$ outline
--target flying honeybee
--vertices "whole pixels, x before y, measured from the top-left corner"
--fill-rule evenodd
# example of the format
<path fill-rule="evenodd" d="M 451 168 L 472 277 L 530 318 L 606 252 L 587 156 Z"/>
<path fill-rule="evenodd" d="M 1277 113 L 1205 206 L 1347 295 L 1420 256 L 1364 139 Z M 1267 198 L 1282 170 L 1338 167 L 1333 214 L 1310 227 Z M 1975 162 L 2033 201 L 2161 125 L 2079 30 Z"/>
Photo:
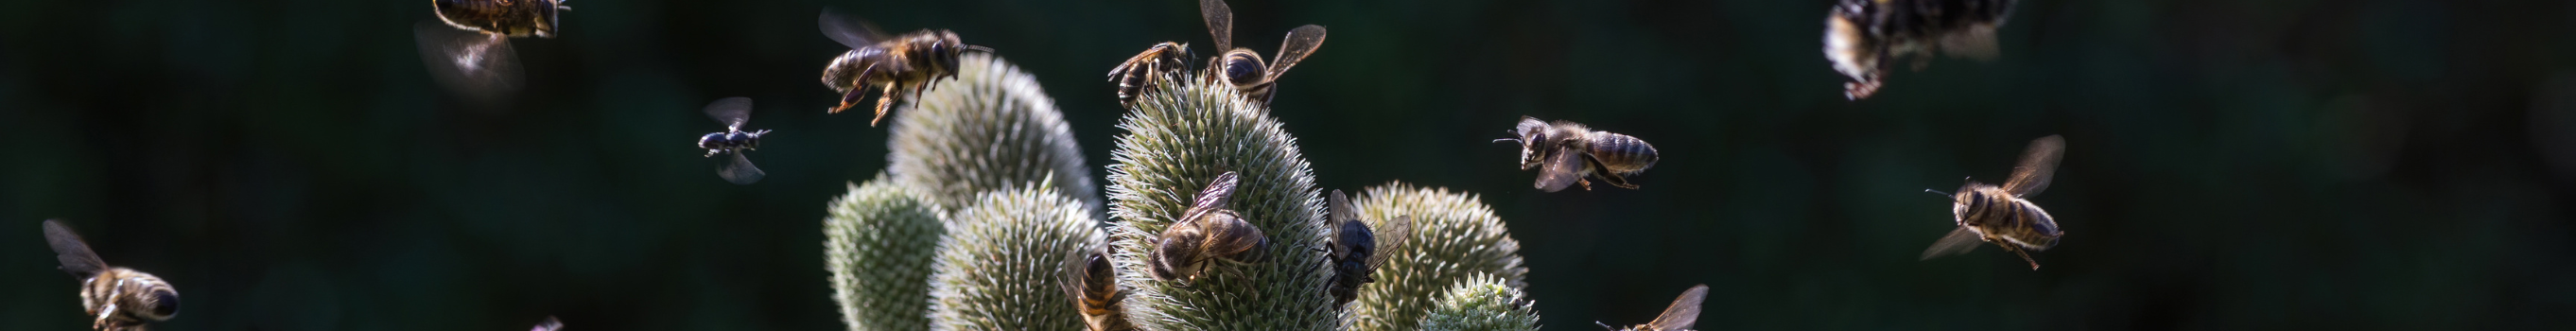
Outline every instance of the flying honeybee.
<path fill-rule="evenodd" d="M 712 102 L 703 110 L 713 119 L 726 125 L 726 131 L 706 134 L 698 141 L 698 147 L 707 150 L 707 158 L 722 154 L 730 154 L 729 160 L 719 167 L 718 175 L 729 182 L 740 185 L 747 185 L 758 181 L 765 177 L 765 173 L 748 160 L 745 153 L 759 147 L 760 139 L 770 130 L 745 131 L 743 127 L 752 109 L 752 100 L 744 97 L 729 97 Z"/>
<path fill-rule="evenodd" d="M 1824 53 L 1835 69 L 1855 81 L 1846 84 L 1846 97 L 1855 100 L 1869 97 L 1881 87 L 1886 62 L 1895 58 L 1936 52 L 1981 60 L 1994 59 L 1998 53 L 1994 34 L 1998 27 L 2004 23 L 2015 0 L 1840 0 L 1829 14 L 1824 41 Z M 1929 59 L 1917 57 L 1915 66 L 1919 68 Z"/>
<path fill-rule="evenodd" d="M 75 233 L 57 220 L 46 220 L 43 227 L 48 244 L 56 253 L 62 269 L 81 279 L 82 286 L 80 294 L 86 313 L 93 317 L 93 329 L 101 331 L 143 330 L 147 322 L 164 321 L 174 316 L 179 308 L 179 295 L 171 285 L 150 274 L 126 268 L 109 266 Z"/>
<path fill-rule="evenodd" d="M 508 42 L 510 37 L 552 37 L 554 33 L 559 12 L 571 10 L 559 0 L 433 0 L 433 8 L 446 27 L 424 24 L 415 27 L 416 43 L 434 78 L 453 89 L 478 97 L 489 97 L 518 89 L 521 78 L 519 66 Z"/>
<path fill-rule="evenodd" d="M 1691 330 L 1700 312 L 1708 287 L 1704 285 L 1697 285 L 1681 294 L 1675 301 L 1654 320 L 1645 324 L 1632 326 L 1627 328 L 1615 328 L 1604 324 L 1600 324 L 1606 329 L 1621 331 L 1674 331 Z"/>
<path fill-rule="evenodd" d="M 1109 260 L 1108 245 L 1101 245 L 1080 256 L 1073 264 L 1072 281 L 1067 283 L 1066 293 L 1074 299 L 1090 331 L 1118 331 L 1135 330 L 1135 326 L 1126 320 L 1121 304 L 1128 293 L 1118 286 L 1113 267 Z"/>
<path fill-rule="evenodd" d="M 1521 143 L 1520 170 L 1540 168 L 1540 174 L 1533 187 L 1549 192 L 1555 192 L 1575 183 L 1580 183 L 1587 191 L 1591 188 L 1586 176 L 1599 178 L 1613 186 L 1630 189 L 1638 188 L 1626 179 L 1651 167 L 1659 158 L 1657 150 L 1645 141 L 1628 135 L 1592 130 L 1581 124 L 1561 120 L 1549 123 L 1525 116 L 1514 129 L 1515 138 L 1498 139 L 1494 142 L 1512 141 Z"/>
<path fill-rule="evenodd" d="M 1217 177 L 1195 197 L 1193 205 L 1169 226 L 1155 241 L 1156 248 L 1146 256 L 1153 278 L 1164 281 L 1195 280 L 1212 260 L 1223 259 L 1246 262 L 1259 260 L 1268 245 L 1267 238 L 1261 230 L 1226 207 L 1239 180 L 1236 172 L 1226 172 Z"/>
<path fill-rule="evenodd" d="M 2035 271 L 2041 266 L 2029 255 L 2029 251 L 2042 251 L 2052 247 L 2063 234 L 2051 216 L 2026 198 L 2037 194 L 2047 187 L 2063 152 L 2064 142 L 2060 136 L 2053 135 L 2032 140 L 2009 178 L 2002 187 L 1972 181 L 1965 183 L 1955 194 L 1926 190 L 1951 196 L 1954 201 L 1953 213 L 1957 228 L 1937 241 L 1922 254 L 1922 260 L 1972 251 L 1981 242 L 1990 242 L 2025 259 Z"/>
<path fill-rule="evenodd" d="M 871 88 L 876 88 L 879 95 L 871 125 L 878 125 L 896 102 L 912 100 L 938 79 L 956 77 L 960 55 L 969 50 L 991 52 L 987 48 L 964 44 L 956 33 L 946 30 L 921 30 L 899 36 L 886 36 L 862 21 L 842 16 L 826 9 L 820 16 L 819 25 L 825 36 L 852 49 L 833 60 L 825 69 L 821 83 L 844 95 L 837 106 L 827 110 L 831 113 L 837 113 L 857 105 Z"/>
<path fill-rule="evenodd" d="M 1369 225 L 1360 219 L 1356 209 L 1342 191 L 1334 190 L 1328 197 L 1327 227 L 1334 229 L 1334 234 L 1329 239 L 1327 255 L 1336 271 L 1330 283 L 1329 293 L 1336 299 L 1337 306 L 1356 300 L 1357 290 L 1361 285 L 1374 282 L 1373 272 L 1383 266 L 1392 254 L 1380 254 L 1398 250 L 1410 236 L 1412 229 L 1409 216 L 1400 216 L 1381 223 L 1385 231 L 1372 231 Z"/>
<path fill-rule="evenodd" d="M 1224 52 L 1208 64 L 1216 80 L 1235 86 L 1250 101 L 1265 105 L 1271 100 L 1277 79 L 1300 61 L 1314 52 L 1326 38 L 1326 31 L 1324 27 L 1312 24 L 1301 26 L 1290 31 L 1272 62 L 1266 64 L 1258 53 L 1246 48 L 1236 48 L 1231 39 L 1231 9 L 1223 0 L 1201 0 L 1202 13 L 1218 49 Z"/>
<path fill-rule="evenodd" d="M 561 331 L 564 324 L 554 317 L 550 316 L 538 324 L 532 327 L 531 331 Z"/>

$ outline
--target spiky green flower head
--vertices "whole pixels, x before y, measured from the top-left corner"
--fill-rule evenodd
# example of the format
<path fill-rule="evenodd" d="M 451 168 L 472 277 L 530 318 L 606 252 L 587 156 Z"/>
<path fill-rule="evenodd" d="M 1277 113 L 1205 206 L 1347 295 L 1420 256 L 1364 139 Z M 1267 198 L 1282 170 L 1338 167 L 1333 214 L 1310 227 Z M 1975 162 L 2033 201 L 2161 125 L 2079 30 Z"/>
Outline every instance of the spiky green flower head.
<path fill-rule="evenodd" d="M 1329 274 L 1322 250 L 1322 202 L 1310 168 L 1293 139 L 1263 107 L 1247 102 L 1234 88 L 1194 76 L 1168 82 L 1141 96 L 1119 126 L 1128 132 L 1118 137 L 1108 175 L 1115 264 L 1120 282 L 1134 291 L 1124 303 L 1129 318 L 1142 330 L 1338 330 L 1340 318 L 1324 288 Z M 1239 172 L 1240 183 L 1227 207 L 1262 231 L 1269 243 L 1256 262 L 1213 261 L 1196 280 L 1167 282 L 1152 278 L 1145 259 L 1156 238 L 1189 208 L 1195 195 L 1222 172 Z"/>
<path fill-rule="evenodd" d="M 1063 195 L 1043 181 L 1015 189 L 981 193 L 973 204 L 955 211 L 952 231 L 941 242 L 931 281 L 931 330 L 1083 330 L 1087 327 L 1068 291 L 1072 257 L 1081 256 L 1105 239 L 1092 212 L 1083 202 Z"/>
<path fill-rule="evenodd" d="M 1421 188 L 1398 182 L 1368 189 L 1353 201 L 1363 219 L 1370 221 L 1376 229 L 1379 222 L 1401 216 L 1410 216 L 1413 230 L 1401 247 L 1380 248 L 1380 254 L 1392 254 L 1387 262 L 1373 273 L 1376 282 L 1362 286 L 1359 297 L 1350 306 L 1355 316 L 1355 330 L 1408 330 L 1418 325 L 1420 320 L 1453 285 L 1479 277 L 1488 277 L 1515 289 L 1523 288 L 1527 270 L 1517 252 L 1518 244 L 1510 235 L 1502 219 L 1474 195 L 1452 192 L 1445 189 Z"/>
<path fill-rule="evenodd" d="M 932 271 L 932 260 L 940 238 L 945 234 L 943 209 L 918 191 L 893 183 L 882 172 L 877 178 L 860 185 L 851 185 L 848 194 L 831 201 L 824 224 L 827 268 L 831 275 L 831 285 L 847 326 L 854 331 L 889 330 L 920 330 L 929 326 L 925 315 L 930 297 L 927 282 Z"/>
<path fill-rule="evenodd" d="M 955 79 L 936 83 L 905 109 L 896 111 L 889 132 L 888 169 L 897 182 L 925 190 L 945 206 L 963 206 L 982 192 L 1018 188 L 1053 175 L 1053 189 L 1097 209 L 1101 199 L 1067 121 L 1033 76 L 993 55 L 971 52 L 961 56 Z"/>
<path fill-rule="evenodd" d="M 1539 318 L 1532 306 L 1535 302 L 1528 300 L 1520 288 L 1500 278 L 1482 274 L 1478 274 L 1447 288 L 1420 321 L 1420 329 L 1426 331 L 1501 330 L 1517 331 L 1522 330 L 1534 331 L 1539 329 Z"/>

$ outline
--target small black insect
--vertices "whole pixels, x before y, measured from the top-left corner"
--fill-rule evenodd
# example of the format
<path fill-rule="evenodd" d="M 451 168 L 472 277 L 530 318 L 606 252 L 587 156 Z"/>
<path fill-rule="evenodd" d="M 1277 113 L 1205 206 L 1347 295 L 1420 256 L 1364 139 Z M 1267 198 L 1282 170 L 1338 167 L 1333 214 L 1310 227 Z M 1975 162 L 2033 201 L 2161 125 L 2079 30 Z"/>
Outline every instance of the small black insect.
<path fill-rule="evenodd" d="M 734 184 L 747 185 L 761 180 L 766 174 L 748 160 L 744 153 L 758 148 L 762 136 L 770 132 L 769 130 L 746 131 L 742 129 L 752 109 L 752 100 L 744 97 L 732 97 L 718 100 L 709 104 L 705 109 L 708 116 L 727 126 L 727 131 L 706 134 L 698 141 L 698 147 L 707 150 L 707 158 L 722 154 L 731 154 L 730 160 L 721 166 L 717 172 L 719 176 Z"/>

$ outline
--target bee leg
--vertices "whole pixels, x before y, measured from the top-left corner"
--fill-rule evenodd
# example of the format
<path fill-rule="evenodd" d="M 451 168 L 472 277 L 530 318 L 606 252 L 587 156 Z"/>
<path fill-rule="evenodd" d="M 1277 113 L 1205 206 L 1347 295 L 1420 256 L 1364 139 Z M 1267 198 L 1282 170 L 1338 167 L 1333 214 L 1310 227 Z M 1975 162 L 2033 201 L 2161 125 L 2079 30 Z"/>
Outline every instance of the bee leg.
<path fill-rule="evenodd" d="M 2033 270 L 2038 270 L 2040 266 L 2024 249 L 2008 244 L 2000 245 L 2008 251 L 2012 252 L 2020 257 L 2030 264 Z"/>
<path fill-rule="evenodd" d="M 872 127 L 878 125 L 889 112 L 897 92 L 894 85 L 887 85 L 882 90 L 875 109 L 875 116 L 870 123 Z"/>
<path fill-rule="evenodd" d="M 1613 173 L 1601 173 L 1597 175 L 1608 184 L 1617 187 L 1627 189 L 1636 189 L 1639 187 L 1631 183 L 1624 179 L 1624 177 Z"/>
<path fill-rule="evenodd" d="M 1591 190 L 1591 186 L 1589 184 L 1589 179 L 1583 179 L 1577 178 L 1577 182 L 1581 187 L 1587 191 Z"/>
<path fill-rule="evenodd" d="M 870 85 L 868 77 L 872 76 L 876 66 L 873 64 L 859 72 L 856 76 L 854 84 L 841 100 L 841 103 L 835 107 L 828 109 L 828 113 L 836 114 L 847 109 L 852 107 L 861 100 Z"/>

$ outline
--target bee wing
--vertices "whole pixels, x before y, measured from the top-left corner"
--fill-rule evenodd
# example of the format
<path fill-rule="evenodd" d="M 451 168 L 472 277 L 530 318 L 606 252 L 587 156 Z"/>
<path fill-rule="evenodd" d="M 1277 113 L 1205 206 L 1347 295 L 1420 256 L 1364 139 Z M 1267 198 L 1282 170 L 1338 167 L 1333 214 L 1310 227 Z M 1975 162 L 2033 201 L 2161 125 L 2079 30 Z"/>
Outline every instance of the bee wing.
<path fill-rule="evenodd" d="M 1937 241 L 1923 252 L 1919 259 L 1923 260 L 1950 255 L 1954 255 L 1969 252 L 1983 244 L 1983 239 L 1976 233 L 1965 227 L 1959 227 Z"/>
<path fill-rule="evenodd" d="M 1323 26 L 1309 24 L 1296 28 L 1289 32 L 1277 55 L 1269 66 L 1267 75 L 1274 80 L 1319 48 L 1326 36 L 1326 30 Z"/>
<path fill-rule="evenodd" d="M 739 185 L 747 185 L 757 182 L 765 177 L 765 172 L 756 167 L 740 150 L 728 153 L 731 154 L 730 161 L 719 167 L 718 174 L 727 181 Z"/>
<path fill-rule="evenodd" d="M 1687 330 L 1693 327 L 1700 312 L 1708 288 L 1705 284 L 1695 286 L 1681 294 L 1670 306 L 1653 321 L 1646 324 L 1653 330 Z"/>
<path fill-rule="evenodd" d="M 1962 30 L 1940 37 L 1937 45 L 1944 54 L 1984 61 L 1991 61 L 1999 57 L 1999 49 L 1995 34 L 1996 26 L 1992 24 L 1980 24 L 1967 27 Z"/>
<path fill-rule="evenodd" d="M 57 220 L 47 220 L 43 222 L 44 233 L 51 248 L 58 254 L 57 259 L 62 265 L 62 269 L 77 277 L 86 278 L 106 269 L 106 265 L 77 234 Z"/>
<path fill-rule="evenodd" d="M 1399 255 L 1414 231 L 1414 225 L 1409 215 L 1395 217 L 1379 224 L 1376 235 L 1377 245 L 1374 252 L 1367 262 L 1370 270 L 1378 270 L 1394 256 Z"/>
<path fill-rule="evenodd" d="M 1231 42 L 1231 9 L 1223 0 L 1200 0 L 1202 15 L 1216 44 L 1218 52 L 1222 52 L 1233 49 Z"/>
<path fill-rule="evenodd" d="M 1201 192 L 1195 198 L 1191 211 L 1196 212 L 1223 208 L 1228 202 L 1238 182 L 1238 174 L 1230 171 L 1219 175 Z"/>
<path fill-rule="evenodd" d="M 496 35 L 462 30 L 439 23 L 423 22 L 415 25 L 416 45 L 431 76 L 442 85 L 464 96 L 489 101 L 518 90 L 521 86 L 523 73 L 507 38 Z"/>
<path fill-rule="evenodd" d="M 1583 160 L 1576 151 L 1560 149 L 1551 153 L 1545 162 L 1533 187 L 1549 192 L 1555 192 L 1560 191 L 1581 178 L 1580 170 L 1584 168 Z"/>
<path fill-rule="evenodd" d="M 746 122 L 752 107 L 752 99 L 745 97 L 730 97 L 717 100 L 707 105 L 703 111 L 715 121 L 725 124 L 729 129 L 739 129 Z"/>
<path fill-rule="evenodd" d="M 2007 191 L 2019 196 L 2031 196 L 2036 195 L 2048 187 L 2054 172 L 2061 158 L 2065 143 L 2060 135 L 2052 135 L 2033 140 L 2023 154 L 2010 177 L 2003 187 Z"/>
<path fill-rule="evenodd" d="M 1254 251 L 1266 245 L 1266 236 L 1260 229 L 1229 210 L 1218 210 L 1224 215 L 1203 218 L 1202 221 L 1212 221 L 1202 225 L 1213 228 L 1212 233 L 1206 237 L 1208 241 L 1206 250 L 1216 256 L 1247 256 L 1243 253 L 1260 253 Z M 1260 255 L 1250 255 L 1245 261 L 1258 260 Z"/>
<path fill-rule="evenodd" d="M 823 35 L 841 44 L 853 49 L 873 47 L 877 41 L 887 39 L 881 32 L 865 21 L 841 14 L 836 10 L 827 7 L 820 15 L 818 25 Z"/>
<path fill-rule="evenodd" d="M 563 324 L 555 317 L 550 316 L 533 327 L 531 331 L 558 331 L 563 328 Z"/>

